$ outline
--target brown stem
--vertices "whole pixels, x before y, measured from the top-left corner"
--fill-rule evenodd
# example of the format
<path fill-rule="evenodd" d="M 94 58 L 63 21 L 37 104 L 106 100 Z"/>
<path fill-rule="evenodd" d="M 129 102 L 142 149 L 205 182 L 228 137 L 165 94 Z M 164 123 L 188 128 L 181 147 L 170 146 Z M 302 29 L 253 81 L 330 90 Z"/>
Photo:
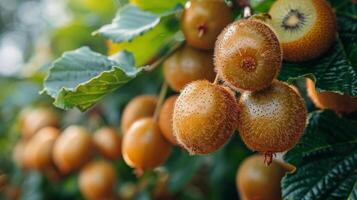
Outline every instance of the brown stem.
<path fill-rule="evenodd" d="M 248 5 L 246 5 L 243 9 L 243 18 L 247 19 L 248 18 L 251 16 L 252 16 L 252 11 L 250 6 Z"/>
<path fill-rule="evenodd" d="M 157 104 L 155 108 L 154 115 L 154 120 L 157 121 L 159 116 L 160 111 L 163 103 L 165 99 L 166 94 L 168 89 L 168 85 L 166 81 L 164 81 L 161 87 L 159 95 Z"/>
<path fill-rule="evenodd" d="M 214 80 L 213 84 L 216 84 L 214 85 L 218 84 L 219 80 L 219 75 L 217 73 L 216 76 Z"/>
<path fill-rule="evenodd" d="M 271 164 L 275 155 L 275 153 L 268 151 L 270 152 L 265 152 L 264 155 L 264 163 L 268 166 Z"/>
<path fill-rule="evenodd" d="M 144 174 L 144 170 L 137 168 L 135 169 L 133 170 L 135 171 L 133 171 L 136 177 L 140 177 Z"/>
<path fill-rule="evenodd" d="M 206 30 L 206 26 L 203 24 L 202 24 L 198 26 L 198 37 L 200 38 L 205 34 Z"/>
<path fill-rule="evenodd" d="M 183 44 L 179 42 L 175 44 L 174 44 L 165 55 L 163 55 L 154 62 L 151 64 L 144 67 L 143 68 L 144 71 L 150 72 L 152 71 L 162 64 L 166 59 L 168 57 L 177 49 Z"/>

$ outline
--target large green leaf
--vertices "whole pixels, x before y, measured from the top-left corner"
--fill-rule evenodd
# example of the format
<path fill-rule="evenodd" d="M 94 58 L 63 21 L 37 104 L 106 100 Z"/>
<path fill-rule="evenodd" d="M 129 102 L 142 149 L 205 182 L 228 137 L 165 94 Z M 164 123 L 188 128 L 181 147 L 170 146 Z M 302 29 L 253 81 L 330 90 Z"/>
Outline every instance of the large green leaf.
<path fill-rule="evenodd" d="M 302 138 L 298 144 L 284 156 L 284 160 L 296 166 L 297 168 L 296 172 L 283 178 L 282 183 L 283 197 L 286 199 L 326 200 L 331 199 L 356 199 L 357 187 L 356 189 L 357 179 L 357 121 L 337 116 L 333 111 L 326 110 L 311 113 L 309 117 L 309 123 Z"/>
<path fill-rule="evenodd" d="M 268 12 L 271 6 L 274 2 L 276 0 L 250 0 L 250 3 L 252 8 L 254 12 Z"/>
<path fill-rule="evenodd" d="M 143 10 L 146 10 L 157 13 L 161 13 L 166 11 L 170 9 L 179 4 L 183 5 L 184 4 L 185 4 L 187 0 L 154 0 L 156 1 L 150 0 L 130 0 L 130 3 L 138 7 Z"/>
<path fill-rule="evenodd" d="M 92 51 L 87 47 L 83 47 L 76 50 L 67 52 L 61 57 L 54 62 L 45 81 L 43 92 L 45 92 L 55 99 L 54 103 L 58 108 L 67 109 L 76 107 L 83 111 L 94 105 L 97 102 L 106 94 L 113 91 L 134 78 L 141 70 L 140 68 L 136 68 L 132 54 L 128 52 L 124 51 L 114 55 L 110 58 Z"/>
<path fill-rule="evenodd" d="M 286 81 L 290 81 L 304 77 L 309 77 L 315 80 L 317 89 L 323 91 L 332 91 L 343 94 L 343 93 L 347 93 L 353 96 L 357 96 L 357 10 L 356 6 L 350 1 L 342 0 L 344 1 L 331 1 L 337 14 L 337 19 L 339 30 L 339 35 L 335 44 L 331 47 L 329 51 L 316 60 L 300 63 L 292 63 L 284 62 L 279 79 Z"/>
<path fill-rule="evenodd" d="M 343 44 L 339 38 L 334 46 L 324 56 L 317 60 L 312 61 L 303 63 L 290 63 L 284 62 L 279 78 L 281 80 L 290 82 L 297 79 L 305 77 L 311 78 L 316 82 L 316 86 L 318 90 L 325 91 L 332 91 L 343 94 L 347 93 L 353 96 L 357 96 L 357 66 L 354 64 L 352 65 L 351 61 L 347 55 Z"/>
<path fill-rule="evenodd" d="M 182 41 L 179 37 L 175 37 L 179 34 L 175 34 L 179 28 L 177 21 L 172 20 L 168 19 L 164 19 L 161 23 L 152 30 L 148 32 L 141 36 L 134 38 L 131 42 L 115 43 L 109 43 L 109 53 L 110 55 L 119 51 L 123 50 L 127 50 L 133 53 L 137 65 L 144 65 L 152 62 L 156 59 L 161 56 L 162 52 L 166 53 L 168 49 L 178 43 L 181 43 Z"/>
<path fill-rule="evenodd" d="M 160 14 L 156 14 L 149 12 L 141 10 L 137 7 L 129 4 L 119 10 L 116 15 L 111 24 L 105 25 L 95 32 L 95 34 L 99 34 L 117 43 L 122 42 L 129 41 L 138 36 L 141 35 L 150 30 L 159 24 L 162 18 L 171 16 L 182 10 L 178 8 L 171 11 Z"/>

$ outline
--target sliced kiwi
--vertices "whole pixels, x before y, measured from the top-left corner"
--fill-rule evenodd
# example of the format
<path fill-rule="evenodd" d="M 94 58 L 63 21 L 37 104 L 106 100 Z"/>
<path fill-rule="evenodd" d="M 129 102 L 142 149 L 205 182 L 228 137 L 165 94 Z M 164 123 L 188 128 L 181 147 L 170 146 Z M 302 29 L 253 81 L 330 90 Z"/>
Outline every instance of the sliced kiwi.
<path fill-rule="evenodd" d="M 271 16 L 271 20 L 270 22 L 276 31 L 283 46 L 284 59 L 290 61 L 304 61 L 316 58 L 328 50 L 335 38 L 336 32 L 336 23 L 335 16 L 329 4 L 324 0 L 277 0 L 272 6 L 269 12 Z"/>

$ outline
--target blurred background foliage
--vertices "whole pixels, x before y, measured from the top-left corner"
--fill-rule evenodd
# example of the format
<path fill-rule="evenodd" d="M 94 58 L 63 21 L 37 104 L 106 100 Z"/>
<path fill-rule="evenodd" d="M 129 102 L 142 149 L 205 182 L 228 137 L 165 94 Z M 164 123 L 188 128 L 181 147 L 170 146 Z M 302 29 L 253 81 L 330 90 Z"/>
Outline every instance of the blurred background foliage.
<path fill-rule="evenodd" d="M 144 42 L 152 40 L 164 29 L 170 29 L 164 23 L 148 34 L 133 41 L 129 47 L 127 42 L 119 44 L 111 44 L 98 36 L 91 36 L 91 33 L 104 24 L 110 23 L 116 11 L 127 2 L 115 0 L 0 0 L 0 138 L 0 177 L 5 174 L 12 188 L 5 191 L 0 191 L 0 199 L 6 199 L 21 194 L 20 199 L 36 200 L 45 199 L 83 199 L 79 191 L 77 181 L 77 173 L 62 177 L 58 180 L 52 180 L 39 172 L 31 171 L 23 171 L 16 167 L 12 161 L 12 149 L 20 136 L 17 119 L 20 112 L 28 107 L 37 105 L 52 107 L 52 101 L 47 95 L 38 95 L 42 87 L 42 82 L 50 63 L 63 52 L 84 46 L 88 46 L 97 51 L 105 54 L 108 50 L 107 45 L 109 44 L 109 53 L 128 48 L 132 50 L 138 61 L 142 62 L 160 46 L 149 46 Z M 144 199 L 210 199 L 238 199 L 235 183 L 235 174 L 240 162 L 251 153 L 240 141 L 238 134 L 235 134 L 226 146 L 217 152 L 206 156 L 191 156 L 185 151 L 176 146 L 165 165 L 153 171 L 145 173 L 142 177 L 136 178 L 130 168 L 120 159 L 112 164 L 117 168 L 118 183 L 116 189 L 117 193 L 123 198 Z M 64 111 L 56 110 L 61 116 L 61 130 L 72 124 L 81 124 L 93 131 L 104 125 L 119 127 L 121 111 L 128 101 L 139 94 L 158 94 L 163 79 L 160 67 L 153 72 L 141 74 L 138 78 L 108 96 L 99 104 L 85 113 L 81 113 L 77 110 Z M 143 9 L 158 12 L 171 8 L 178 2 L 184 2 L 184 0 L 174 1 L 167 1 L 159 6 L 153 0 L 134 0 L 131 2 Z M 259 11 L 267 11 L 269 3 L 258 1 L 251 1 Z M 311 103 L 305 98 L 310 111 L 314 109 Z M 298 81 L 297 85 L 302 87 L 303 83 Z M 140 52 L 147 53 L 143 56 Z M 168 93 L 173 94 L 173 90 Z"/>

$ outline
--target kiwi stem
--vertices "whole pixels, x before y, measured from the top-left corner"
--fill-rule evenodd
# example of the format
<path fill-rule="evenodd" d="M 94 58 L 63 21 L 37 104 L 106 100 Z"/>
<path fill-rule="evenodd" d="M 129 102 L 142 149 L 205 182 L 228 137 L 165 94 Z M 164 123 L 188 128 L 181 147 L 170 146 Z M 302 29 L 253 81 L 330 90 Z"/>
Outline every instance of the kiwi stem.
<path fill-rule="evenodd" d="M 252 11 L 250 6 L 245 6 L 243 9 L 243 18 L 247 19 L 248 18 L 252 16 Z"/>
<path fill-rule="evenodd" d="M 162 84 L 158 98 L 158 100 L 157 104 L 155 108 L 154 115 L 154 120 L 157 121 L 158 119 L 161 108 L 167 93 L 168 87 L 168 85 L 166 81 L 165 80 Z"/>
<path fill-rule="evenodd" d="M 273 159 L 273 158 L 275 155 L 275 153 L 271 152 L 265 152 L 264 155 L 264 163 L 268 166 L 272 163 Z"/>
<path fill-rule="evenodd" d="M 136 177 L 141 177 L 144 173 L 145 172 L 141 169 L 134 169 L 134 173 Z"/>
<path fill-rule="evenodd" d="M 203 24 L 202 24 L 198 26 L 198 35 L 200 39 L 205 33 L 206 31 L 206 26 Z"/>
<path fill-rule="evenodd" d="M 213 84 L 215 85 L 218 84 L 219 80 L 219 76 L 220 75 L 216 74 Z"/>
<path fill-rule="evenodd" d="M 152 71 L 162 64 L 166 59 L 168 57 L 177 49 L 182 45 L 182 42 L 178 42 L 174 44 L 173 44 L 166 53 L 159 58 L 151 64 L 147 65 L 148 66 L 143 67 L 143 71 L 150 72 Z"/>

